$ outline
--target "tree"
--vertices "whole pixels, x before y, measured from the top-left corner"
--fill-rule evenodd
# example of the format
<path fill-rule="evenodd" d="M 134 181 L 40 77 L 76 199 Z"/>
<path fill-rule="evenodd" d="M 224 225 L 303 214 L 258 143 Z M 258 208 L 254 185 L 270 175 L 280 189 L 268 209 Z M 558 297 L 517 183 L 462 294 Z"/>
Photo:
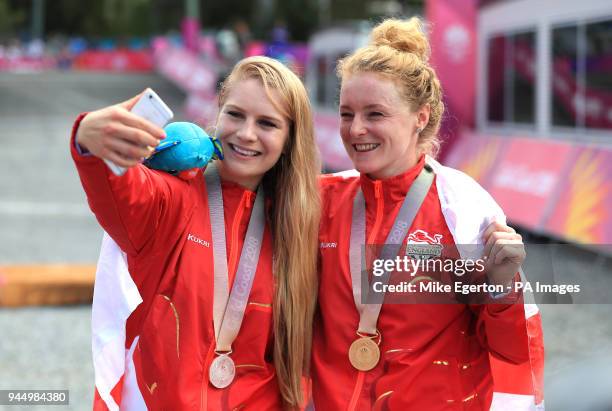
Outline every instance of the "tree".
<path fill-rule="evenodd" d="M 6 0 L 0 0 L 0 35 L 8 35 L 13 33 L 18 29 L 19 25 L 23 23 L 25 14 L 22 10 L 14 10 Z"/>
<path fill-rule="evenodd" d="M 69 35 L 84 35 L 89 37 L 124 36 L 144 36 L 152 33 L 152 0 L 104 0 L 89 2 L 85 2 L 81 0 L 56 0 L 48 3 L 46 14 L 46 26 L 48 32 L 59 32 Z"/>
<path fill-rule="evenodd" d="M 290 33 L 292 40 L 306 42 L 311 34 L 318 26 L 318 14 L 319 2 L 316 0 L 286 0 L 278 3 L 280 3 L 278 13 L 284 20 Z"/>

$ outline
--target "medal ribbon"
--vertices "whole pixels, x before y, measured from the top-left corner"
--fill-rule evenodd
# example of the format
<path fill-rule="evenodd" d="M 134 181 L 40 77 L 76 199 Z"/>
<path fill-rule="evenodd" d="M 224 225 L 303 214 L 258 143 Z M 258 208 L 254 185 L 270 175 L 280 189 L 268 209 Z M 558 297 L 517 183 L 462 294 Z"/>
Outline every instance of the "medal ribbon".
<path fill-rule="evenodd" d="M 252 286 L 258 263 L 263 237 L 265 220 L 264 211 L 264 198 L 262 186 L 258 188 L 254 206 L 251 214 L 233 286 L 230 295 L 229 288 L 229 276 L 227 264 L 227 258 L 223 201 L 220 177 L 214 164 L 210 164 L 207 168 L 205 175 L 207 187 L 209 211 L 212 235 L 214 274 L 213 318 L 216 342 L 216 351 L 223 352 L 231 351 L 231 346 L 239 332 Z"/>
<path fill-rule="evenodd" d="M 370 287 L 368 277 L 365 254 L 360 248 L 366 243 L 365 202 L 362 190 L 358 188 L 353 204 L 349 257 L 354 301 L 360 316 L 358 332 L 372 335 L 377 334 L 377 322 L 385 295 L 381 293 L 367 293 Z M 425 165 L 411 186 L 403 201 L 401 208 L 387 237 L 381 253 L 379 259 L 386 260 L 395 259 L 398 254 L 404 239 L 433 182 L 434 174 L 429 166 Z M 380 279 L 383 285 L 388 284 L 391 273 L 385 270 Z M 365 304 L 362 303 L 363 286 L 366 286 Z"/>

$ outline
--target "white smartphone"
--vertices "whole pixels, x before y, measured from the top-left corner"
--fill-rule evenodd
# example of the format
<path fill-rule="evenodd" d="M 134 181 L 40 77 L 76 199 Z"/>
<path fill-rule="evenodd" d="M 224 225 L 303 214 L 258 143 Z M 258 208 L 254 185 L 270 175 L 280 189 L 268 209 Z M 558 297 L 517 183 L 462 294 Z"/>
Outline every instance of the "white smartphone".
<path fill-rule="evenodd" d="M 145 119 L 162 128 L 173 118 L 173 113 L 170 109 L 152 89 L 147 88 L 131 110 L 131 112 Z M 105 159 L 104 161 L 114 174 L 119 176 L 124 174 L 127 170 L 125 168 L 118 166 L 111 161 Z"/>

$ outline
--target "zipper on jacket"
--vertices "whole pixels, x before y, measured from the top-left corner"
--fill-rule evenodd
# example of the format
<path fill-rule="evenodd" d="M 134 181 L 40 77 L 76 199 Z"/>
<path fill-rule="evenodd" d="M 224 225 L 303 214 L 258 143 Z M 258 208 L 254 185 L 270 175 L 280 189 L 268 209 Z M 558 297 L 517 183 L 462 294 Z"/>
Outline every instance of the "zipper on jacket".
<path fill-rule="evenodd" d="M 382 222 L 383 213 L 384 209 L 383 204 L 384 198 L 382 194 L 382 183 L 379 179 L 374 182 L 374 194 L 376 201 L 376 207 L 375 222 L 367 242 L 370 245 L 374 243 Z"/>
<path fill-rule="evenodd" d="M 215 340 L 210 345 L 205 358 L 204 363 L 204 370 L 203 372 L 204 376 L 203 381 L 201 389 L 200 402 L 200 411 L 208 411 L 208 400 L 209 378 L 209 368 L 214 356 Z"/>
<path fill-rule="evenodd" d="M 237 239 L 239 232 L 240 223 L 244 213 L 245 208 L 251 208 L 251 199 L 252 193 L 249 191 L 244 191 L 233 220 L 231 234 L 231 249 L 228 264 L 228 274 L 230 287 L 232 286 L 235 275 L 237 262 L 239 258 Z"/>
<path fill-rule="evenodd" d="M 374 194 L 376 201 L 376 207 L 375 222 L 367 242 L 366 244 L 371 245 L 375 243 L 382 221 L 384 206 L 384 198 L 382 192 L 382 181 L 376 180 L 374 183 Z M 358 371 L 357 379 L 348 408 L 349 411 L 353 411 L 356 409 L 363 385 L 365 377 L 365 371 Z"/>

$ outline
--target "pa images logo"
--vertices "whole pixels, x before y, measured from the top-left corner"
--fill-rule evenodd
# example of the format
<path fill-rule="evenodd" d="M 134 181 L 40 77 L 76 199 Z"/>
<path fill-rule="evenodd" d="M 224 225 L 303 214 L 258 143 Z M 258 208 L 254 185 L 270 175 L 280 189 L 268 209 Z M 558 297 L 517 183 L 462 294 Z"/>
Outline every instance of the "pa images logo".
<path fill-rule="evenodd" d="M 432 236 L 424 230 L 416 230 L 408 236 L 406 248 L 406 254 L 413 259 L 425 260 L 428 259 L 441 256 L 443 247 L 441 243 L 443 236 L 440 234 L 435 234 Z"/>

